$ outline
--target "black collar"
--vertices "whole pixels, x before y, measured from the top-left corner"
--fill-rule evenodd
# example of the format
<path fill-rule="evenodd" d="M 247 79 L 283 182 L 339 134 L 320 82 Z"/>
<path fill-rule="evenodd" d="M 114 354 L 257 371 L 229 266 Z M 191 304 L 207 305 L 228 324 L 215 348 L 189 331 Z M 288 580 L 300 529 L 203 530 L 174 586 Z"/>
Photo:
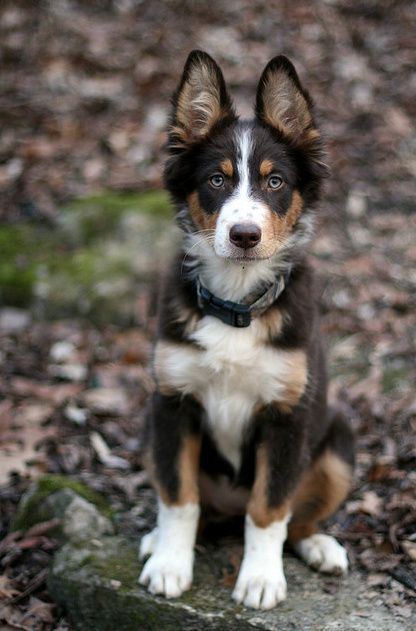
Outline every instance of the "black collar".
<path fill-rule="evenodd" d="M 282 274 L 276 277 L 275 281 L 253 302 L 249 303 L 238 303 L 220 299 L 210 292 L 207 288 L 203 286 L 199 278 L 196 281 L 196 286 L 198 301 L 198 305 L 204 315 L 214 316 L 229 325 L 238 328 L 243 328 L 249 326 L 253 317 L 261 314 L 273 304 L 285 289 L 291 273 L 290 269 L 286 274 Z"/>

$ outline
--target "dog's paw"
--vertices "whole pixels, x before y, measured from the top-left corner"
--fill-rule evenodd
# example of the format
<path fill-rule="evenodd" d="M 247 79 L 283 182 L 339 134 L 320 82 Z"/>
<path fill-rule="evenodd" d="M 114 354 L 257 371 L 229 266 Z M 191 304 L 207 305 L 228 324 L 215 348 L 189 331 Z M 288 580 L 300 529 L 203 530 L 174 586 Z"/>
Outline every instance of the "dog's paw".
<path fill-rule="evenodd" d="M 348 570 L 348 560 L 346 550 L 333 537 L 323 534 L 315 534 L 300 541 L 296 544 L 295 548 L 300 557 L 311 567 L 319 572 L 338 575 L 345 574 Z"/>
<path fill-rule="evenodd" d="M 158 528 L 154 528 L 151 532 L 143 536 L 140 543 L 139 558 L 141 560 L 151 555 L 154 551 L 158 534 Z"/>
<path fill-rule="evenodd" d="M 139 583 L 147 587 L 149 592 L 153 594 L 161 594 L 168 598 L 174 598 L 179 597 L 182 593 L 190 588 L 192 581 L 193 554 L 175 554 L 174 551 L 162 548 L 154 552 L 145 564 L 139 579 Z"/>
<path fill-rule="evenodd" d="M 257 609 L 271 609 L 279 602 L 285 599 L 287 590 L 286 580 L 282 571 L 277 567 L 261 571 L 260 568 L 252 568 L 243 564 L 239 574 L 235 588 L 232 597 L 237 603 L 243 603 L 245 606 Z"/>

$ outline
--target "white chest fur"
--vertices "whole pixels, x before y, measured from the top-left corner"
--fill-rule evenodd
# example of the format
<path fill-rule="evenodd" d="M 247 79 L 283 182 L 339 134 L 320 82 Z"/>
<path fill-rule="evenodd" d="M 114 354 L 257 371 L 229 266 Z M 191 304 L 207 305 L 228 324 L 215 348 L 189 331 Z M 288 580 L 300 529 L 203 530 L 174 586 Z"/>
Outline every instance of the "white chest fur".
<path fill-rule="evenodd" d="M 304 366 L 304 354 L 300 351 L 280 351 L 266 345 L 264 341 L 264 328 L 258 320 L 254 320 L 248 328 L 239 329 L 230 327 L 214 317 L 206 316 L 199 323 L 189 340 L 197 343 L 199 347 L 174 344 L 162 341 L 157 344 L 155 358 L 155 371 L 161 385 L 182 393 L 195 395 L 202 404 L 206 412 L 206 420 L 219 450 L 237 470 L 240 464 L 240 452 L 245 430 L 256 405 L 276 401 L 285 401 L 288 389 L 293 388 L 294 373 L 299 373 L 299 360 Z M 305 384 L 306 373 L 304 369 L 302 376 L 302 391 Z"/>

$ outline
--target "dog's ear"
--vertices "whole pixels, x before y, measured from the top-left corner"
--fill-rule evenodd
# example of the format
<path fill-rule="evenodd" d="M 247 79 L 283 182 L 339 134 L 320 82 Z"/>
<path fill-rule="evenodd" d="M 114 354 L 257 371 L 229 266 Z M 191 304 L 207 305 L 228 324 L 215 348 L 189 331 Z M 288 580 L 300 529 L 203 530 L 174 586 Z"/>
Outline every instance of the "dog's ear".
<path fill-rule="evenodd" d="M 277 130 L 296 145 L 308 144 L 319 138 L 319 133 L 315 127 L 311 113 L 312 102 L 308 94 L 302 87 L 294 66 L 285 56 L 281 55 L 274 58 L 268 63 L 263 72 L 258 85 L 256 100 L 256 116 L 263 122 Z"/>
<path fill-rule="evenodd" d="M 214 60 L 206 52 L 194 50 L 189 55 L 185 65 L 181 81 L 173 99 L 173 111 L 169 133 L 169 146 L 172 150 L 185 148 L 203 139 L 217 125 L 226 119 L 233 120 L 235 116 L 221 70 Z"/>

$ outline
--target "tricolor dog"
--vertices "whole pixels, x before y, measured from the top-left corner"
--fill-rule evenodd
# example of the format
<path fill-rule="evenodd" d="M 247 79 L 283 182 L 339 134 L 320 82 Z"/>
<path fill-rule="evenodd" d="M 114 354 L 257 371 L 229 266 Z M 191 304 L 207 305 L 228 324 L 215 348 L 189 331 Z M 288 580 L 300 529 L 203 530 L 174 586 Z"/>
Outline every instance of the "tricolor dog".
<path fill-rule="evenodd" d="M 253 120 L 242 120 L 235 114 L 220 68 L 208 54 L 197 50 L 190 54 L 174 97 L 164 181 L 175 205 L 177 221 L 183 232 L 183 244 L 165 281 L 160 299 L 158 335 L 154 356 L 154 372 L 157 384 L 148 421 L 147 458 L 159 501 L 157 527 L 141 541 L 141 557 L 148 557 L 139 580 L 153 593 L 177 598 L 192 585 L 195 540 L 201 508 L 208 507 L 226 515 L 245 514 L 244 555 L 232 597 L 239 603 L 262 609 L 272 608 L 287 596 L 281 551 L 286 539 L 305 562 L 320 572 L 342 574 L 349 568 L 345 549 L 333 538 L 319 532 L 319 522 L 331 515 L 346 496 L 350 486 L 353 462 L 353 438 L 346 421 L 327 410 L 326 380 L 313 275 L 306 256 L 313 235 L 316 203 L 326 171 L 320 134 L 315 123 L 311 98 L 302 86 L 291 62 L 281 55 L 271 60 L 260 77 Z"/>

